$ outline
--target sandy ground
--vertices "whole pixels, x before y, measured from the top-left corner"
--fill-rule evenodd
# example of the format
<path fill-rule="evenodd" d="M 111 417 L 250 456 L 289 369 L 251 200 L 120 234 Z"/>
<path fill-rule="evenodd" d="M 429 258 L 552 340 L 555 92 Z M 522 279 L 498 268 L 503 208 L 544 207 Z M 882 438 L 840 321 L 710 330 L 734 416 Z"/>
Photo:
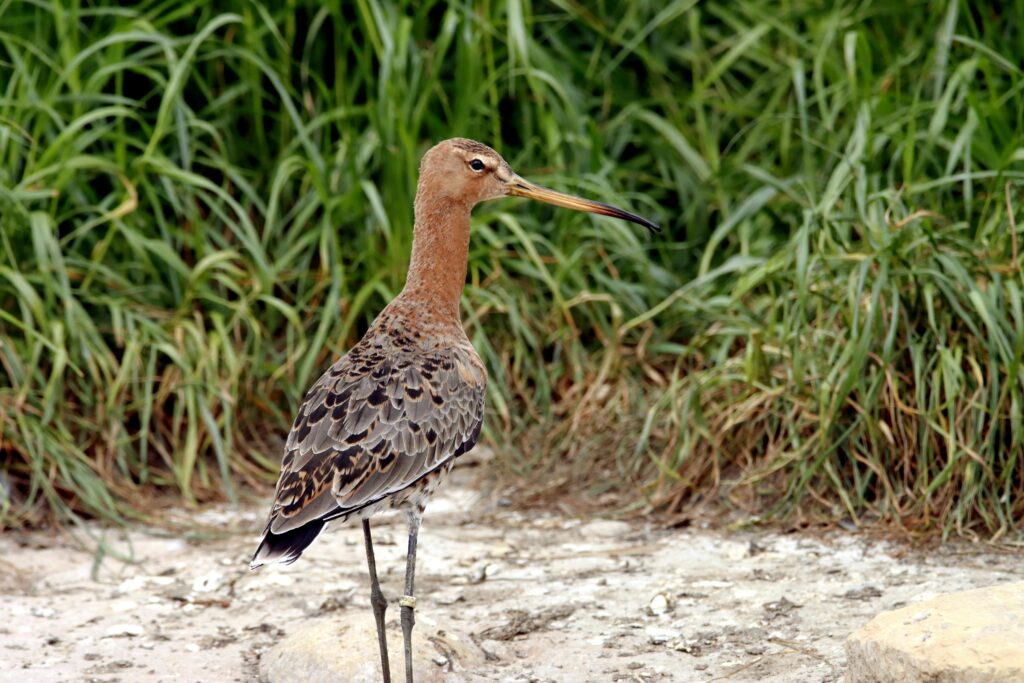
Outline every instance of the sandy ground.
<path fill-rule="evenodd" d="M 485 655 L 468 669 L 456 659 L 435 656 L 437 671 L 423 673 L 455 681 L 841 681 L 844 666 L 843 640 L 874 614 L 940 593 L 1021 579 L 1020 556 L 955 545 L 927 556 L 844 532 L 823 537 L 765 532 L 728 533 L 697 529 L 670 530 L 612 520 L 584 520 L 552 514 L 514 512 L 471 489 L 472 475 L 458 471 L 428 509 L 419 542 L 417 630 L 458 634 Z M 318 621 L 354 620 L 372 635 L 361 534 L 357 524 L 330 528 L 295 565 L 248 571 L 247 564 L 264 510 L 219 508 L 196 515 L 201 523 L 238 532 L 210 540 L 187 540 L 133 531 L 127 538 L 107 530 L 108 548 L 132 555 L 131 563 L 82 551 L 67 537 L 41 532 L 0 536 L 0 681 L 259 681 L 261 658 L 286 635 Z M 399 517 L 377 523 L 377 560 L 385 592 L 392 600 L 400 594 L 404 565 L 404 523 Z M 396 606 L 388 611 L 392 648 L 400 652 Z"/>

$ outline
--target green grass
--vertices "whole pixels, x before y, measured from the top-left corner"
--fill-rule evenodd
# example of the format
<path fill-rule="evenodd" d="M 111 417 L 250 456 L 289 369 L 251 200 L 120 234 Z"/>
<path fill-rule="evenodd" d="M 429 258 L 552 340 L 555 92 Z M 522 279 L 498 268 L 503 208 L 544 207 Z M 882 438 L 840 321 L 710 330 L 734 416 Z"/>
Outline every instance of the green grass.
<path fill-rule="evenodd" d="M 899 524 L 918 532 L 999 536 L 1019 530 L 1023 509 L 1024 292 L 1016 234 L 1024 188 L 1024 2 L 766 2 L 440 2 L 267 3 L 142 2 L 134 7 L 0 0 L 0 490 L 0 526 L 38 522 L 49 514 L 136 518 L 154 490 L 175 490 L 189 503 L 240 494 L 275 475 L 279 436 L 308 383 L 355 339 L 404 281 L 418 158 L 432 142 L 459 134 L 491 143 L 522 175 L 563 190 L 616 203 L 661 221 L 666 231 L 652 242 L 635 226 L 508 200 L 483 204 L 475 213 L 464 315 L 491 376 L 486 437 L 499 449 L 505 474 L 546 482 L 537 496 L 576 491 L 599 502 L 608 491 L 668 509 L 719 499 L 764 518 L 781 515 Z"/>

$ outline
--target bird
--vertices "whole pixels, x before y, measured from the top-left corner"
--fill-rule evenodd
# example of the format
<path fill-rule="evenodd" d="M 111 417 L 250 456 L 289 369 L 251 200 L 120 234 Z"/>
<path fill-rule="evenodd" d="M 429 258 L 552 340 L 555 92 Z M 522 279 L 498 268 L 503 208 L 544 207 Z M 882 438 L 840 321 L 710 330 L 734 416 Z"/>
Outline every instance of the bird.
<path fill-rule="evenodd" d="M 384 619 L 388 603 L 380 589 L 369 521 L 377 513 L 392 510 L 405 514 L 408 534 L 404 593 L 399 601 L 407 683 L 412 683 L 412 634 L 415 604 L 414 585 L 418 532 L 427 501 L 458 459 L 477 444 L 483 422 L 487 376 L 485 366 L 469 340 L 460 317 L 460 302 L 466 278 L 471 209 L 482 201 L 506 197 L 526 197 L 562 207 L 614 217 L 642 225 L 653 233 L 661 230 L 657 224 L 615 206 L 572 196 L 533 184 L 518 175 L 492 147 L 464 138 L 451 138 L 433 146 L 422 156 L 414 205 L 413 244 L 404 288 L 377 316 L 359 342 L 332 364 L 305 394 L 286 441 L 274 497 L 265 527 L 250 564 L 251 570 L 271 562 L 289 564 L 297 560 L 330 522 L 361 520 L 370 585 L 370 600 L 376 625 L 383 681 L 391 683 Z"/>

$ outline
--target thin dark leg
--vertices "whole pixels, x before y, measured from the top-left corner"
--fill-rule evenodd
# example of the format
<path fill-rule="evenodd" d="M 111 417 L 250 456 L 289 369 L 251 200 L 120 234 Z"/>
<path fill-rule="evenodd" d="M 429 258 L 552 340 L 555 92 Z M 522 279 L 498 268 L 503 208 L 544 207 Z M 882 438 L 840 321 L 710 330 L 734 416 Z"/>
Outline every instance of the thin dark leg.
<path fill-rule="evenodd" d="M 376 569 L 369 520 L 365 519 L 362 521 L 367 558 L 367 562 L 371 585 L 371 594 L 370 599 L 376 623 L 381 660 L 383 683 L 391 683 L 389 664 L 388 651 L 385 629 L 385 613 L 387 606 L 387 602 L 380 589 Z"/>
<path fill-rule="evenodd" d="M 413 683 L 412 640 L 412 630 L 415 622 L 414 613 L 416 602 L 414 595 L 414 580 L 418 529 L 420 524 L 420 511 L 412 508 L 408 513 L 409 534 L 405 588 L 405 595 L 400 599 L 401 615 L 401 622 L 403 633 L 405 661 L 406 683 Z"/>

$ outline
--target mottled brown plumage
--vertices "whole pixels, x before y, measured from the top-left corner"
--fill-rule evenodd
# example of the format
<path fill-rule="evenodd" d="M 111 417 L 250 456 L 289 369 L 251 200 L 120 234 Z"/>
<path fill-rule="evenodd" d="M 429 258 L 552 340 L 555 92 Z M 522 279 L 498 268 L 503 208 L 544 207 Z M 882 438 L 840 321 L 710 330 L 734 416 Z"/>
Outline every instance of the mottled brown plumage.
<path fill-rule="evenodd" d="M 411 680 L 411 638 L 416 540 L 420 517 L 428 498 L 458 457 L 473 448 L 479 436 L 483 418 L 486 375 L 482 362 L 467 338 L 458 313 L 466 275 L 471 209 L 478 202 L 504 196 L 524 196 L 570 208 L 623 218 L 657 231 L 655 224 L 615 207 L 546 190 L 521 179 L 494 150 L 476 141 L 456 138 L 436 145 L 423 156 L 415 204 L 414 240 L 406 284 L 401 293 L 381 312 L 362 339 L 344 356 L 335 362 L 306 393 L 288 437 L 275 496 L 263 535 L 250 565 L 254 568 L 271 561 L 293 563 L 330 521 L 344 521 L 354 516 L 362 518 L 384 679 L 390 678 L 383 622 L 386 603 L 378 587 L 368 518 L 385 507 L 405 510 L 409 523 L 406 593 L 401 601 L 407 682 Z"/>
<path fill-rule="evenodd" d="M 425 506 L 426 475 L 444 473 L 456 458 L 472 448 L 480 434 L 486 378 L 482 364 L 460 325 L 440 325 L 429 322 L 424 308 L 399 297 L 382 312 L 362 340 L 322 375 L 305 396 L 288 438 L 279 481 L 266 532 L 278 536 L 314 521 L 346 520 L 351 515 L 369 516 L 383 507 Z M 294 551 L 280 558 L 287 563 L 299 556 Z"/>

